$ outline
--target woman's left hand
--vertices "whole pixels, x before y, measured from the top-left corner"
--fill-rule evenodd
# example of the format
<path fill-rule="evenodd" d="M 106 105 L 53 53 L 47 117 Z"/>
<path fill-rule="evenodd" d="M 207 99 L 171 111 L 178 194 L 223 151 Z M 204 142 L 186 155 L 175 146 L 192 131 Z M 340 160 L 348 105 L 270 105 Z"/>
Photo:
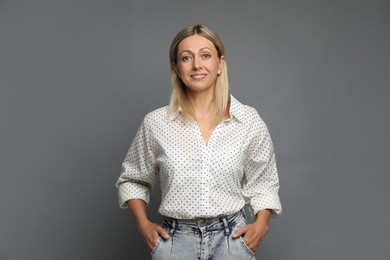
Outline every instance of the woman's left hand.
<path fill-rule="evenodd" d="M 252 224 L 248 224 L 234 232 L 232 236 L 234 238 L 238 238 L 236 237 L 242 236 L 245 243 L 253 252 L 257 252 L 256 251 L 264 237 L 265 237 L 268 231 L 268 226 L 269 218 L 271 214 L 271 210 L 262 210 L 257 213 L 257 217 L 256 221 Z"/>

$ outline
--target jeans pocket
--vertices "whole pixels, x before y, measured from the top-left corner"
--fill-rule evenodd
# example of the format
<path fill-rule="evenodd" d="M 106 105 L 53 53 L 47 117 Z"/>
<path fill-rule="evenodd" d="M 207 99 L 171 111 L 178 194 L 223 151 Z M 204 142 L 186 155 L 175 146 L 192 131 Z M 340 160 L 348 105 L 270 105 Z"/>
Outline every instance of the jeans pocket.
<path fill-rule="evenodd" d="M 238 239 L 242 249 L 244 249 L 245 252 L 252 256 L 255 256 L 255 252 L 252 251 L 245 242 L 242 236 L 241 236 L 236 239 Z M 242 219 L 237 222 L 235 227 L 233 231 L 233 232 L 247 225 L 247 221 L 244 219 Z"/>
<path fill-rule="evenodd" d="M 241 237 L 240 235 L 239 240 L 242 246 L 245 250 L 247 252 L 251 255 L 254 256 L 255 254 L 255 252 L 251 250 L 245 242 L 242 236 Z"/>
<path fill-rule="evenodd" d="M 159 247 L 162 241 L 162 239 L 159 235 L 159 237 L 151 252 L 149 253 L 152 255 L 154 255 Z"/>

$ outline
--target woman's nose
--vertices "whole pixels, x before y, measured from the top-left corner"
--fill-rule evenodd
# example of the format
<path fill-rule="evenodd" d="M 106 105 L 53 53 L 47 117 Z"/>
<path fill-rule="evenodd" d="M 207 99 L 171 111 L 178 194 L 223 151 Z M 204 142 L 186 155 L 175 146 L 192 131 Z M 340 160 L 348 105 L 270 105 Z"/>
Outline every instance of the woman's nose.
<path fill-rule="evenodd" d="M 192 63 L 193 69 L 194 70 L 199 70 L 201 67 L 201 63 L 199 59 L 200 58 L 194 57 L 193 60 L 193 65 Z"/>

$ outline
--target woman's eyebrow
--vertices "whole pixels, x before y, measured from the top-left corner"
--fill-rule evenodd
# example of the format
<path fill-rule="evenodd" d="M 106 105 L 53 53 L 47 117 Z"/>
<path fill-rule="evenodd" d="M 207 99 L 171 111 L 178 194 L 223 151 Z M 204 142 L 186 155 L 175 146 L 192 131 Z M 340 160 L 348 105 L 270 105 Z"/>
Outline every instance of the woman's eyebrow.
<path fill-rule="evenodd" d="M 194 52 L 190 50 L 183 50 L 179 53 L 181 54 L 187 52 L 193 54 Z M 208 47 L 204 47 L 200 49 L 199 50 L 199 51 L 203 51 L 206 50 L 206 49 L 211 51 L 212 50 Z"/>
<path fill-rule="evenodd" d="M 190 50 L 184 50 L 179 53 L 181 54 L 186 52 L 190 53 L 194 53 Z"/>

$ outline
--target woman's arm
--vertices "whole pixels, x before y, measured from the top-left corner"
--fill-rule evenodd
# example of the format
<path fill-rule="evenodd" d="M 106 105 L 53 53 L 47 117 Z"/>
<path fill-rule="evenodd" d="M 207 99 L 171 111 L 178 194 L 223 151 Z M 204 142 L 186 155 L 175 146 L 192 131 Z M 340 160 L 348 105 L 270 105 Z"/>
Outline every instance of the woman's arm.
<path fill-rule="evenodd" d="M 262 240 L 268 232 L 268 223 L 271 217 L 275 217 L 280 216 L 282 209 L 278 195 L 279 185 L 279 180 L 277 171 L 274 147 L 267 127 L 256 111 L 253 109 L 250 111 L 252 116 L 252 123 L 251 128 L 247 136 L 248 144 L 245 156 L 244 167 L 244 180 L 242 190 L 243 195 L 249 203 L 251 212 L 256 215 L 256 219 L 253 224 L 249 224 L 233 233 L 233 238 L 243 236 L 244 241 L 252 251 L 256 251 Z"/>
<path fill-rule="evenodd" d="M 146 204 L 143 200 L 139 199 L 131 199 L 127 201 L 127 205 L 135 219 L 139 233 L 142 235 L 150 251 L 153 249 L 160 235 L 162 237 L 165 239 L 169 239 L 169 234 L 159 225 L 150 221 L 147 216 L 146 209 Z"/>

